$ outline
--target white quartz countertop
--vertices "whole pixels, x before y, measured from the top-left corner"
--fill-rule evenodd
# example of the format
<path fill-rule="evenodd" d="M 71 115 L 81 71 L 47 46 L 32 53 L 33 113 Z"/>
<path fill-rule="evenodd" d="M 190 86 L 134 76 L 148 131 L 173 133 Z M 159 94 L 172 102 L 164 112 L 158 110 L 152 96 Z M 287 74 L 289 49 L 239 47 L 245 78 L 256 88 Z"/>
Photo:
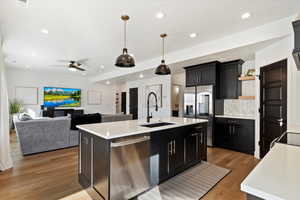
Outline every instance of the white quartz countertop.
<path fill-rule="evenodd" d="M 216 118 L 229 118 L 240 119 L 244 119 L 255 120 L 255 116 L 251 116 L 239 115 L 215 115 Z"/>
<path fill-rule="evenodd" d="M 265 156 L 255 168 L 241 184 L 241 190 L 247 193 L 266 200 L 298 200 L 300 195 L 300 171 L 300 147 L 283 144 L 278 143 L 271 149 L 269 153 Z"/>
<path fill-rule="evenodd" d="M 139 134 L 148 133 L 162 130 L 167 129 L 196 124 L 208 122 L 208 120 L 200 119 L 185 118 L 181 118 L 171 117 L 172 118 L 152 119 L 151 118 L 151 123 L 164 122 L 174 123 L 175 124 L 163 126 L 151 128 L 146 127 L 142 127 L 141 125 L 146 124 L 145 120 L 133 120 L 125 121 L 111 122 L 92 124 L 82 125 L 78 125 L 77 128 L 103 138 L 108 140 L 122 137 L 131 136 Z"/>

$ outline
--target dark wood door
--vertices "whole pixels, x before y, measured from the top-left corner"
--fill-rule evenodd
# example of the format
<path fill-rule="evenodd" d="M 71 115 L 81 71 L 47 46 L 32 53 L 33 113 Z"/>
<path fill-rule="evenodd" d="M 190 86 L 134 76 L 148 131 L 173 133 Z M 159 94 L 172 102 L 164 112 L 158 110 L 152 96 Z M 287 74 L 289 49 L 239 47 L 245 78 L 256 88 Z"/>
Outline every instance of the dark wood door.
<path fill-rule="evenodd" d="M 260 81 L 260 144 L 260 157 L 263 158 L 270 148 L 270 144 L 273 140 L 281 135 L 287 129 L 286 125 L 287 119 L 287 60 L 283 60 L 267 66 L 261 68 Z"/>
<path fill-rule="evenodd" d="M 129 104 L 129 108 L 130 114 L 134 115 L 133 116 L 133 119 L 138 119 L 138 88 L 130 88 L 129 91 L 129 97 L 130 95 L 129 102 L 130 100 Z"/>
<path fill-rule="evenodd" d="M 126 96 L 126 92 L 122 92 L 121 95 L 121 112 L 125 114 L 126 114 L 126 103 L 127 105 Z"/>

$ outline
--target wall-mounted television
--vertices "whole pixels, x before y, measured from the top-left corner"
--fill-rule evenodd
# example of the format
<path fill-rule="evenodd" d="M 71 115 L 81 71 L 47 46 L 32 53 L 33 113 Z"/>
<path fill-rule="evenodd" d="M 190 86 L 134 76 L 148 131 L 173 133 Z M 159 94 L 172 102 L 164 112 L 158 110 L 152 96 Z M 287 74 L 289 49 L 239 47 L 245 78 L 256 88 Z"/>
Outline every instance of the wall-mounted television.
<path fill-rule="evenodd" d="M 44 87 L 44 106 L 47 107 L 80 107 L 81 105 L 81 89 L 64 88 L 54 87 Z"/>

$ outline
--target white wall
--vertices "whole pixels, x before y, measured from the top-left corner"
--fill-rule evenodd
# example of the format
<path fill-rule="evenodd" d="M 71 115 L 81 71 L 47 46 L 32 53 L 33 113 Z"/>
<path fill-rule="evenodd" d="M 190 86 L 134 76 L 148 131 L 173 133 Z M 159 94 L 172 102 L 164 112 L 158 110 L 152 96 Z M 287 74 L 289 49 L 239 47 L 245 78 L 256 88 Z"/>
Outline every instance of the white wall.
<path fill-rule="evenodd" d="M 173 85 L 175 85 L 180 86 L 179 97 L 179 117 L 183 117 L 184 111 L 184 97 L 185 81 L 185 74 L 183 71 L 182 73 L 172 74 L 172 76 L 171 80 Z"/>
<path fill-rule="evenodd" d="M 154 108 L 150 108 L 150 113 L 152 112 L 154 118 L 159 117 L 170 117 L 171 115 L 171 76 L 167 75 L 168 76 L 158 76 L 153 78 L 145 79 L 141 79 L 133 81 L 130 81 L 126 83 L 127 91 L 127 109 L 129 112 L 129 88 L 138 88 L 138 118 L 141 119 L 145 119 L 146 121 L 147 111 L 147 107 L 145 91 L 146 86 L 151 85 L 162 84 L 162 108 L 158 107 L 158 112 L 156 112 Z"/>
<path fill-rule="evenodd" d="M 33 109 L 39 116 L 40 107 L 43 103 L 43 87 L 48 86 L 55 87 L 74 88 L 78 88 L 82 89 L 82 93 L 81 106 L 85 111 L 87 113 L 92 113 L 96 112 L 105 113 L 115 113 L 115 86 L 109 85 L 110 86 L 99 84 L 91 83 L 86 77 L 82 76 L 63 73 L 43 71 L 39 71 L 25 70 L 13 68 L 9 68 L 7 71 L 8 89 L 9 98 L 14 100 L 15 96 L 15 88 L 20 86 L 27 87 L 35 87 L 39 88 L 38 95 L 38 105 L 26 105 L 25 108 Z M 89 89 L 99 91 L 102 93 L 102 105 L 87 105 L 87 92 Z"/>

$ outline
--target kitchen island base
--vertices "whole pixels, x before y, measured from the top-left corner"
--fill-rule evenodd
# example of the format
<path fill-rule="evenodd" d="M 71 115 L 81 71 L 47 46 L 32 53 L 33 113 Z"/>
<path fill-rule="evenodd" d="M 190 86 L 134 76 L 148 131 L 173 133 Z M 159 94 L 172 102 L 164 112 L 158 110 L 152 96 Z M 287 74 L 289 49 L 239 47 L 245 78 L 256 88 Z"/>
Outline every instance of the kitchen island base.
<path fill-rule="evenodd" d="M 79 162 L 79 181 L 83 188 L 95 199 L 114 200 L 131 199 L 159 184 L 195 165 L 206 159 L 206 140 L 207 120 L 202 120 L 195 123 L 185 124 L 182 126 L 166 126 L 162 129 L 155 131 L 150 128 L 146 128 L 147 132 L 116 138 L 107 139 L 99 136 L 92 132 L 80 129 Z"/>

